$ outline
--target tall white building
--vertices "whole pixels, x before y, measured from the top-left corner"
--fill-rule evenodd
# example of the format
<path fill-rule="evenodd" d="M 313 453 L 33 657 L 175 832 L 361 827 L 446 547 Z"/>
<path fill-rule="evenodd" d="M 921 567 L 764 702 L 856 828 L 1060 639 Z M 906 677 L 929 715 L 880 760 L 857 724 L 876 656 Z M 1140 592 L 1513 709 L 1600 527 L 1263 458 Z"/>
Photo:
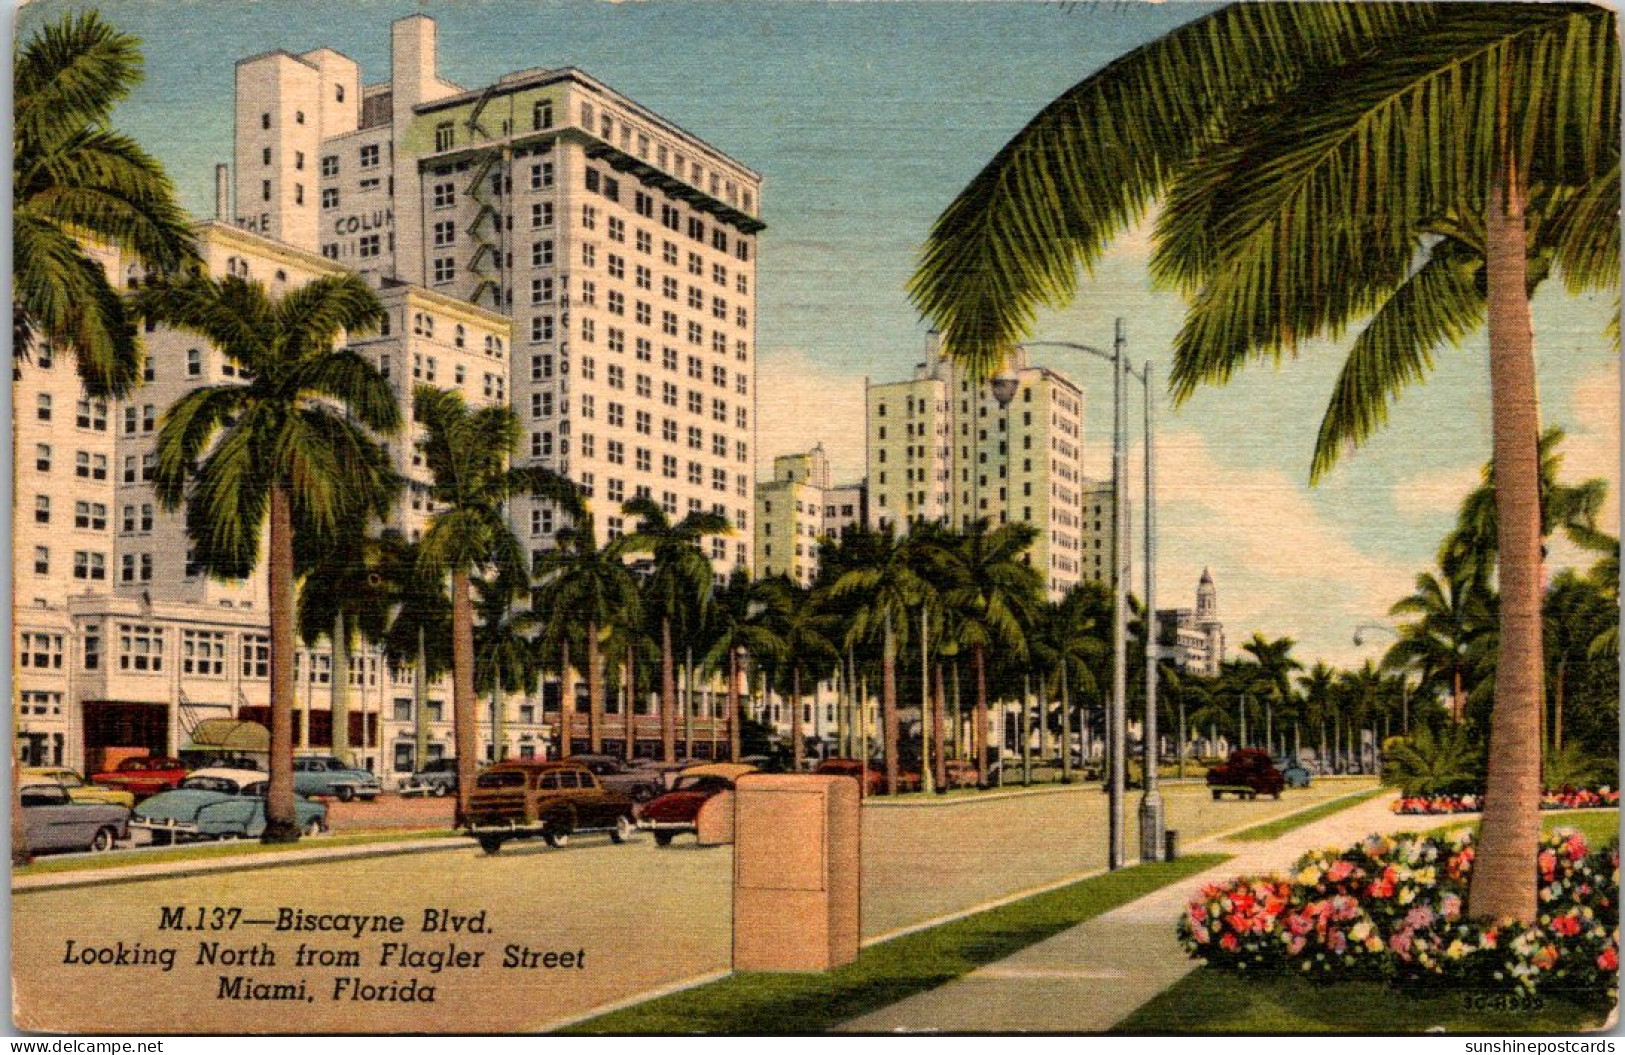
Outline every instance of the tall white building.
<path fill-rule="evenodd" d="M 605 540 L 627 530 L 618 506 L 634 496 L 656 500 L 675 518 L 697 510 L 724 515 L 735 530 L 705 543 L 719 575 L 752 565 L 757 234 L 762 230 L 759 174 L 577 69 L 533 69 L 503 75 L 483 87 L 465 89 L 438 77 L 435 21 L 415 14 L 392 24 L 390 79 L 366 85 L 356 62 L 327 47 L 297 55 L 277 51 L 242 60 L 237 67 L 235 180 L 238 223 L 352 268 L 434 290 L 511 317 L 516 338 L 507 378 L 511 400 L 527 425 L 524 462 L 567 474 L 597 500 L 597 527 Z M 549 504 L 525 502 L 513 511 L 522 534 L 537 554 L 549 547 L 560 520 Z"/>
<path fill-rule="evenodd" d="M 1174 661 L 1183 669 L 1205 677 L 1216 677 L 1221 671 L 1226 653 L 1224 629 L 1218 613 L 1216 586 L 1209 570 L 1204 568 L 1197 587 L 1195 608 L 1158 609 L 1157 615 L 1161 640 L 1175 649 Z"/>
<path fill-rule="evenodd" d="M 1085 576 L 1082 543 L 1083 514 L 1082 435 L 1083 397 L 1081 390 L 1057 371 L 1029 365 L 1022 355 L 1013 366 L 1018 384 L 1009 406 L 1001 408 L 987 386 L 973 386 L 967 374 L 943 352 L 934 334 L 928 341 L 927 357 L 909 380 L 869 385 L 866 392 L 867 460 L 870 523 L 878 527 L 893 525 L 902 531 L 916 518 L 964 527 L 981 518 L 996 526 L 1012 519 L 1032 524 L 1039 532 L 1028 556 L 1053 598 L 1063 595 Z"/>
<path fill-rule="evenodd" d="M 807 452 L 775 457 L 772 479 L 756 484 L 756 548 L 758 577 L 766 578 L 783 574 L 802 586 L 810 586 L 818 575 L 820 540 L 839 535 L 845 527 L 861 523 L 865 494 L 863 482 L 834 486 L 826 453 L 820 443 Z"/>

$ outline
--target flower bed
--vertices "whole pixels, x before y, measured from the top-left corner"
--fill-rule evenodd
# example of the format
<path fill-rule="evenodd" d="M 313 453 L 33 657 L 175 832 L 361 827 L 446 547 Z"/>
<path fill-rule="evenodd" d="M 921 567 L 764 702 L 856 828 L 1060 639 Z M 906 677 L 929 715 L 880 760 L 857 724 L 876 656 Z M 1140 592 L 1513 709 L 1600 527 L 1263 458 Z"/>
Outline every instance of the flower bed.
<path fill-rule="evenodd" d="M 1544 838 L 1537 860 L 1540 914 L 1534 926 L 1467 920 L 1463 915 L 1474 854 L 1472 832 L 1463 830 L 1442 838 L 1414 835 L 1372 836 L 1346 851 L 1317 851 L 1300 858 L 1290 879 L 1247 877 L 1205 887 L 1178 923 L 1179 939 L 1190 955 L 1222 970 L 1291 970 L 1322 979 L 1383 979 L 1416 988 L 1464 986 L 1532 993 L 1546 987 L 1613 1000 L 1618 984 L 1618 845 L 1591 852 L 1579 832 L 1559 831 Z"/>
<path fill-rule="evenodd" d="M 1394 813 L 1405 815 L 1443 815 L 1476 812 L 1482 809 L 1482 796 L 1474 794 L 1426 795 L 1403 796 L 1396 800 L 1391 807 Z M 1597 789 L 1578 789 L 1568 788 L 1543 793 L 1541 804 L 1542 810 L 1563 810 L 1597 808 L 1619 808 L 1619 793 L 1617 789 L 1602 787 Z"/>

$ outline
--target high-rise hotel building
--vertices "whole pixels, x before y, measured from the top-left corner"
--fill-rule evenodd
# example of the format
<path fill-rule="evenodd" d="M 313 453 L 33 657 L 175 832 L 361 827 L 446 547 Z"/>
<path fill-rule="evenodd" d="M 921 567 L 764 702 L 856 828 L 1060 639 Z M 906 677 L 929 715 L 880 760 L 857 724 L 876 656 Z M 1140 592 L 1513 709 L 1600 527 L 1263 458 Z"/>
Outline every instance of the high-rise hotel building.
<path fill-rule="evenodd" d="M 578 481 L 595 501 L 598 529 L 606 539 L 626 530 L 618 506 L 636 495 L 656 500 L 674 518 L 699 510 L 724 515 L 735 531 L 705 541 L 719 575 L 752 564 L 757 234 L 762 230 L 760 175 L 574 67 L 514 72 L 470 91 L 437 75 L 435 22 L 415 14 L 392 24 L 390 80 L 367 85 L 356 62 L 327 47 L 297 55 L 279 51 L 241 60 L 237 68 L 235 167 L 237 224 L 359 271 L 423 287 L 512 318 L 515 340 L 507 367 L 508 397 L 526 424 L 522 463 L 550 468 Z M 548 503 L 517 502 L 512 519 L 534 554 L 545 550 L 560 522 Z"/>
<path fill-rule="evenodd" d="M 1013 365 L 1018 385 L 1009 406 L 1000 407 L 987 385 L 974 386 L 965 371 L 944 354 L 934 334 L 928 341 L 926 361 L 918 365 L 909 380 L 866 386 L 867 472 L 870 524 L 905 531 L 914 520 L 938 521 L 962 528 L 981 518 L 997 525 L 1012 519 L 1032 524 L 1039 534 L 1027 558 L 1044 579 L 1050 597 L 1060 597 L 1086 576 L 1082 545 L 1084 524 L 1082 458 L 1083 394 L 1070 380 L 1048 368 L 1029 365 L 1023 356 Z"/>

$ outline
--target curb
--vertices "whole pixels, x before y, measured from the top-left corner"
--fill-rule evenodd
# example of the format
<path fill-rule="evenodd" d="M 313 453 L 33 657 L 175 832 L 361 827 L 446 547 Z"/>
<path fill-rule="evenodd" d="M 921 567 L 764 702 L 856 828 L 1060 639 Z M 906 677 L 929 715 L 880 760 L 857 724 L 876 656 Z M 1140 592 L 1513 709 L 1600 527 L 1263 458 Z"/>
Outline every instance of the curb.
<path fill-rule="evenodd" d="M 459 839 L 447 837 L 374 843 L 347 847 L 315 848 L 278 853 L 237 856 L 222 854 L 216 859 L 183 862 L 119 865 L 104 869 L 87 869 L 12 878 L 12 894 L 89 885 L 110 885 L 167 879 L 179 876 L 251 870 L 286 866 L 469 848 L 470 844 Z"/>

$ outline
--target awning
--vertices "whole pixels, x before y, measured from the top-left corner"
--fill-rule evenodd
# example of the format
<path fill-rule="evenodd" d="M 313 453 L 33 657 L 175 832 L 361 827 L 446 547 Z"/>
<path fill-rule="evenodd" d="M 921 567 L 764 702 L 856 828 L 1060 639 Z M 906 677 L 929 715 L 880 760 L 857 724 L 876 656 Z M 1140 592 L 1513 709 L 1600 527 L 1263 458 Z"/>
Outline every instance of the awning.
<path fill-rule="evenodd" d="M 269 733 L 266 727 L 260 723 L 235 719 L 205 719 L 194 726 L 189 742 L 183 747 L 182 751 L 227 751 L 252 754 L 269 754 Z"/>

